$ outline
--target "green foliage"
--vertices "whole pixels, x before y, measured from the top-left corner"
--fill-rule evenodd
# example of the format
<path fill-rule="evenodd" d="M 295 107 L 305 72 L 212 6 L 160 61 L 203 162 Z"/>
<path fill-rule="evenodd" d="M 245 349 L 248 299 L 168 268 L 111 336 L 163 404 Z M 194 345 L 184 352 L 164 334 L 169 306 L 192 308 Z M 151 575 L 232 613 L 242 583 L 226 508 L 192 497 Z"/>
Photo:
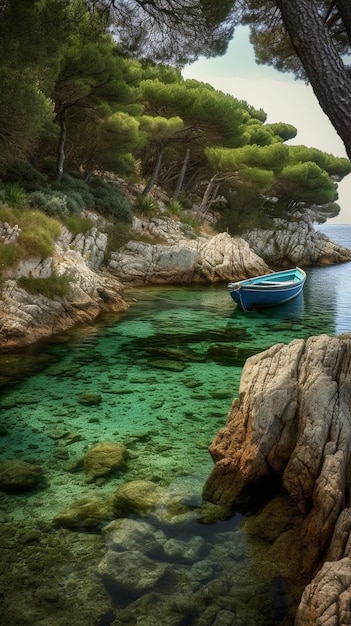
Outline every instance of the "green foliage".
<path fill-rule="evenodd" d="M 28 195 L 28 198 L 31 206 L 44 212 L 50 216 L 63 217 L 69 213 L 67 197 L 64 193 L 57 191 L 52 191 L 48 193 L 40 192 L 38 191 Z"/>
<path fill-rule="evenodd" d="M 17 183 L 24 190 L 27 192 L 46 189 L 48 185 L 47 177 L 42 174 L 29 163 L 28 161 L 19 159 L 10 164 L 6 169 L 6 181 Z"/>
<path fill-rule="evenodd" d="M 61 232 L 62 226 L 58 221 L 50 217 L 39 211 L 25 209 L 24 210 L 6 206 L 0 207 L 0 222 L 7 222 L 12 226 L 18 225 L 20 232 L 17 244 L 21 249 L 20 253 L 15 249 L 11 252 L 4 251 L 3 254 L 9 254 L 9 260 L 12 255 L 21 255 L 22 258 L 36 257 L 45 258 L 52 255 L 54 251 L 54 242 Z"/>
<path fill-rule="evenodd" d="M 122 222 L 116 220 L 112 220 L 112 224 L 108 224 L 106 232 L 107 232 L 108 240 L 107 248 L 105 254 L 107 260 L 111 252 L 118 250 L 124 246 L 127 242 L 134 238 L 134 234 L 130 223 Z"/>
<path fill-rule="evenodd" d="M 80 233 L 85 234 L 89 232 L 93 228 L 94 224 L 92 220 L 87 217 L 83 217 L 79 215 L 72 214 L 63 218 L 63 222 L 67 229 L 74 235 L 76 235 Z"/>
<path fill-rule="evenodd" d="M 93 171 L 107 171 L 150 178 L 153 172 L 157 180 L 169 193 L 181 197 L 189 190 L 199 193 L 216 174 L 218 183 L 223 177 L 242 200 L 245 213 L 250 189 L 279 197 L 276 207 L 287 206 L 291 200 L 307 203 L 331 202 L 336 196 L 335 181 L 339 181 L 351 171 L 349 159 L 339 159 L 312 148 L 283 145 L 296 135 L 296 128 L 286 123 L 267 124 L 265 112 L 199 81 L 183 79 L 179 68 L 163 65 L 167 56 L 175 58 L 175 47 L 179 58 L 196 55 L 199 50 L 217 51 L 224 48 L 227 34 L 233 29 L 234 18 L 252 24 L 251 37 L 260 61 L 296 70 L 300 67 L 276 11 L 276 3 L 251 0 L 239 10 L 233 0 L 218 2 L 189 0 L 180 12 L 169 0 L 162 3 L 148 3 L 147 12 L 140 2 L 115 3 L 78 0 L 2 0 L 0 11 L 0 172 L 6 184 L 0 191 L 0 201 L 22 209 L 29 203 L 47 214 L 61 219 L 80 214 L 85 209 L 95 210 L 130 225 L 132 216 L 128 200 L 116 186 L 93 179 Z M 121 20 L 114 36 L 124 38 L 130 26 L 134 50 L 150 51 L 153 44 L 150 30 L 165 23 L 166 16 L 179 32 L 177 42 L 173 31 L 158 29 L 158 44 L 164 51 L 161 64 L 137 60 L 123 55 L 111 35 L 112 29 L 101 7 L 114 4 L 115 15 L 122 15 L 128 6 L 128 22 Z M 66 157 L 65 166 L 76 175 L 64 175 L 56 185 L 32 166 L 26 159 L 33 158 L 33 163 L 55 162 L 59 146 Z M 135 209 L 147 216 L 159 211 L 157 205 L 147 197 L 137 200 Z M 349 47 L 348 37 L 340 32 L 337 37 L 338 51 Z M 176 205 L 172 211 L 185 223 L 191 217 Z M 184 45 L 194 28 L 198 38 L 188 49 Z M 204 33 L 214 35 L 209 41 L 200 40 Z M 60 131 L 68 137 L 58 146 Z M 28 248 L 32 246 L 31 237 L 24 233 Z M 225 16 L 231 16 L 231 23 L 221 24 Z M 51 246 L 41 243 L 43 251 Z M 169 50 L 163 45 L 168 40 Z"/>
<path fill-rule="evenodd" d="M 296 137 L 297 133 L 297 128 L 289 124 L 281 122 L 276 123 L 271 123 L 266 126 L 273 131 L 274 135 L 279 137 L 283 142 L 287 141 Z"/>
<path fill-rule="evenodd" d="M 183 129 L 183 120 L 178 116 L 174 116 L 170 118 L 167 118 L 159 116 L 145 116 L 140 117 L 140 129 L 145 132 L 151 141 L 163 141 L 172 137 Z"/>
<path fill-rule="evenodd" d="M 322 170 L 315 162 L 305 162 L 294 165 L 289 165 L 284 168 L 277 181 L 277 188 L 280 195 L 292 198 L 297 202 L 301 202 L 309 205 L 314 204 L 326 204 L 337 199 L 337 187 L 325 170 Z"/>
<path fill-rule="evenodd" d="M 337 157 L 315 148 L 311 148 L 304 146 L 298 145 L 289 147 L 289 155 L 291 164 L 295 164 L 308 162 L 312 162 L 318 165 L 321 169 L 326 171 L 327 173 L 338 181 L 342 180 L 347 175 L 351 172 L 351 163 L 347 158 Z"/>
<path fill-rule="evenodd" d="M 138 213 L 140 213 L 144 215 L 149 216 L 153 214 L 158 211 L 158 207 L 157 203 L 151 196 L 147 195 L 145 196 L 139 195 L 136 199 L 134 206 L 134 210 Z"/>
<path fill-rule="evenodd" d="M 198 219 L 193 215 L 185 211 L 180 201 L 175 200 L 171 200 L 168 205 L 167 209 L 171 216 L 177 216 L 180 222 L 189 226 L 190 226 L 194 233 L 199 234 L 200 232 L 200 224 Z"/>
<path fill-rule="evenodd" d="M 5 183 L 4 188 L 5 194 L 4 199 L 7 204 L 12 207 L 19 208 L 24 208 L 27 200 L 25 192 L 20 188 L 18 184 L 14 183 Z"/>
<path fill-rule="evenodd" d="M 89 209 L 93 210 L 95 207 L 95 203 L 94 196 L 92 192 L 88 183 L 80 177 L 74 176 L 64 173 L 61 182 L 57 187 L 57 188 L 65 193 L 68 197 L 79 198 L 75 194 L 79 194 L 80 198 L 79 202 L 83 209 Z"/>
<path fill-rule="evenodd" d="M 96 210 L 105 215 L 111 216 L 127 223 L 132 223 L 132 215 L 127 197 L 117 188 L 115 184 L 104 182 L 98 179 L 96 179 L 91 186 L 91 191 L 94 197 Z"/>
<path fill-rule="evenodd" d="M 167 207 L 169 213 L 174 214 L 179 216 L 181 215 L 183 211 L 183 207 L 180 201 L 174 199 L 170 201 Z"/>
<path fill-rule="evenodd" d="M 219 171 L 234 171 L 242 167 L 249 167 L 270 170 L 274 172 L 280 172 L 284 165 L 288 163 L 289 159 L 289 148 L 281 143 L 274 143 L 267 146 L 250 145 L 231 150 L 217 149 L 206 149 L 206 155 L 211 161 L 215 169 Z"/>
<path fill-rule="evenodd" d="M 217 211 L 218 219 L 216 225 L 216 229 L 221 232 L 227 230 L 231 236 L 237 236 L 256 228 L 269 229 L 273 223 L 270 215 L 267 213 L 262 205 L 262 200 L 254 189 L 243 186 L 233 193 L 228 189 L 225 194 L 228 201 L 217 207 Z"/>
<path fill-rule="evenodd" d="M 45 258 L 53 255 L 54 251 L 54 242 L 60 233 L 62 228 L 60 223 L 56 220 L 38 211 L 33 211 L 25 210 L 21 215 L 17 222 L 21 229 L 21 233 L 18 242 L 23 248 L 26 257 L 37 256 L 41 258 Z"/>
<path fill-rule="evenodd" d="M 53 272 L 50 277 L 46 278 L 24 277 L 26 276 L 19 277 L 17 281 L 18 285 L 30 293 L 38 295 L 39 294 L 51 299 L 53 299 L 55 296 L 63 298 L 68 295 L 70 287 L 69 278 L 65 275 L 60 276 Z"/>
<path fill-rule="evenodd" d="M 14 266 L 20 261 L 23 256 L 23 252 L 20 246 L 16 243 L 10 243 L 6 244 L 0 243 L 0 272 L 5 269 Z"/>

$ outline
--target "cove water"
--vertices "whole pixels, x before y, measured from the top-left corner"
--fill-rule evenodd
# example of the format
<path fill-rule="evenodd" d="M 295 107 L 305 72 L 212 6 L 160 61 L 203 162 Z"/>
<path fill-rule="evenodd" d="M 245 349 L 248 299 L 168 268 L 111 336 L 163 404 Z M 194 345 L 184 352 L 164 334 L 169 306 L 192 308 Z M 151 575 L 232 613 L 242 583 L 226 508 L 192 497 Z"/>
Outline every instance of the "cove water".
<path fill-rule="evenodd" d="M 2 523 L 5 530 L 50 524 L 54 517 L 73 501 L 92 493 L 109 493 L 125 481 L 148 480 L 164 486 L 168 491 L 194 506 L 200 502 L 202 486 L 213 466 L 207 447 L 225 422 L 233 399 L 237 396 L 242 368 L 246 358 L 277 343 L 324 333 L 334 335 L 351 331 L 351 263 L 323 268 L 309 268 L 303 295 L 290 303 L 267 311 L 245 313 L 234 304 L 224 286 L 183 288 L 158 287 L 129 290 L 126 295 L 131 302 L 129 310 L 117 319 L 111 317 L 95 325 L 69 333 L 23 352 L 20 357 L 8 356 L 0 358 L 1 399 L 0 459 L 20 458 L 41 463 L 46 477 L 45 487 L 23 494 L 1 494 Z M 186 561 L 173 562 L 174 575 L 136 598 L 133 594 L 126 600 L 109 588 L 115 608 L 110 617 L 101 618 L 101 624 L 179 625 L 254 626 L 292 625 L 295 606 L 293 597 L 280 578 L 267 579 L 258 562 L 241 527 L 242 518 L 236 514 L 230 521 L 212 524 L 198 523 L 194 517 L 167 523 L 163 529 L 168 538 L 188 542 L 195 536 L 201 537 L 203 550 Z M 83 471 L 67 471 L 94 443 L 111 440 L 124 443 L 132 453 L 125 470 L 113 476 L 101 485 L 85 484 Z M 317 228 L 333 239 L 351 249 L 351 226 L 328 225 Z M 100 405 L 83 406 L 77 401 L 81 393 L 101 394 Z M 8 606 L 3 624 L 17 624 L 15 607 Z M 78 559 L 74 565 L 78 579 L 80 572 L 84 583 L 84 571 Z M 71 624 L 67 606 L 67 621 L 49 621 L 56 625 Z M 149 520 L 157 535 L 161 523 Z M 174 608 L 178 597 L 186 598 L 185 604 Z M 84 620 L 81 625 L 93 626 L 97 623 Z M 24 554 L 17 566 L 25 567 Z M 144 607 L 140 618 L 140 602 Z"/>

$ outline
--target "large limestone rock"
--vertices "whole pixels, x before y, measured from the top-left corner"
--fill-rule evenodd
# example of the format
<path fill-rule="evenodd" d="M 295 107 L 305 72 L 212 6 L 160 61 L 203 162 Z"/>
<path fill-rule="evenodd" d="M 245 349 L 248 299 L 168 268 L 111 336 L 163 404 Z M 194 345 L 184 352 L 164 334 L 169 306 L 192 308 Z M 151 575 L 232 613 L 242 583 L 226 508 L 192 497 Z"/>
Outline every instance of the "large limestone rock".
<path fill-rule="evenodd" d="M 74 237 L 64 228 L 55 246 L 55 256 L 45 259 L 33 258 L 20 263 L 17 267 L 6 272 L 6 279 L 3 284 L 0 302 L 0 351 L 7 351 L 33 343 L 39 339 L 69 329 L 78 324 L 92 321 L 102 312 L 123 312 L 129 307 L 123 298 L 123 289 L 121 283 L 112 275 L 99 270 L 106 248 L 107 238 L 94 227 L 86 236 L 80 235 Z M 49 278 L 53 272 L 68 276 L 71 287 L 66 298 L 58 297 L 50 299 L 41 295 L 31 294 L 18 286 L 16 280 L 20 276 L 39 278 Z"/>
<path fill-rule="evenodd" d="M 334 626 L 350 623 L 351 541 L 349 537 L 351 526 L 350 496 L 351 428 L 351 333 L 332 338 L 326 335 L 311 337 L 306 341 L 296 340 L 287 345 L 280 344 L 248 359 L 242 373 L 239 398 L 234 401 L 225 427 L 218 435 L 210 447 L 215 466 L 204 487 L 204 498 L 232 509 L 252 509 L 255 505 L 277 497 L 295 512 L 285 536 L 285 559 L 296 558 L 295 564 L 311 582 L 302 597 L 297 619 L 298 626 L 323 624 Z M 281 529 L 279 534 L 269 537 L 270 544 L 282 542 Z M 321 567 L 316 577 L 311 581 L 317 567 Z"/>
<path fill-rule="evenodd" d="M 253 250 L 269 265 L 279 267 L 322 265 L 329 265 L 351 261 L 351 252 L 338 243 L 331 240 L 324 234 L 314 229 L 313 222 L 316 216 L 314 210 L 307 210 L 302 213 L 295 213 L 290 221 L 279 219 L 274 220 L 274 230 L 254 230 L 244 235 L 245 239 Z"/>
<path fill-rule="evenodd" d="M 269 268 L 263 260 L 252 251 L 243 239 L 230 237 L 227 233 L 222 233 L 210 238 L 200 237 L 196 239 L 188 240 L 180 239 L 176 244 L 159 244 L 153 245 L 146 243 L 134 241 L 130 241 L 121 251 L 112 253 L 109 268 L 112 273 L 125 284 L 136 285 L 161 283 L 174 284 L 188 284 L 194 282 L 204 284 L 237 280 L 270 272 Z"/>

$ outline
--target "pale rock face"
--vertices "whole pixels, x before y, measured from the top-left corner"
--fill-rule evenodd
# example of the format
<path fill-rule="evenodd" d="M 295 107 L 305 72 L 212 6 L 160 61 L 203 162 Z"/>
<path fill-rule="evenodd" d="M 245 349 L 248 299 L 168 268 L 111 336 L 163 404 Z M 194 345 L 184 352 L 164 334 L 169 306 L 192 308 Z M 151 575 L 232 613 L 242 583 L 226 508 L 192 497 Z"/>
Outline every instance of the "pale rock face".
<path fill-rule="evenodd" d="M 80 256 L 89 268 L 94 271 L 98 271 L 103 263 L 108 240 L 106 233 L 100 232 L 95 225 L 86 235 L 79 234 L 74 237 L 72 235 L 66 228 L 63 228 L 62 233 L 56 244 L 57 249 L 61 254 L 65 255 L 68 251 L 72 251 L 76 252 L 77 256 Z"/>
<path fill-rule="evenodd" d="M 296 221 L 275 220 L 274 229 L 270 231 L 254 230 L 244 235 L 244 237 L 251 247 L 267 264 L 282 267 L 320 265 L 328 265 L 351 261 L 351 252 L 339 244 L 330 240 L 322 233 L 313 227 L 314 212 L 307 211 L 303 214 L 298 214 Z"/>
<path fill-rule="evenodd" d="M 2 297 L 0 301 L 0 350 L 8 350 L 33 343 L 39 339 L 68 329 L 78 324 L 93 320 L 102 312 L 123 312 L 129 307 L 124 300 L 122 285 L 110 274 L 99 271 L 104 258 L 107 244 L 107 237 L 105 233 L 100 232 L 97 224 L 85 235 L 80 234 L 75 237 L 64 227 L 55 244 L 55 256 L 44 259 L 32 258 L 19 263 L 16 268 L 7 271 L 2 289 Z M 39 278 L 49 278 L 54 271 L 60 276 L 66 275 L 71 283 L 67 297 L 50 299 L 40 295 L 30 294 L 16 285 L 16 279 L 21 276 Z"/>
<path fill-rule="evenodd" d="M 310 337 L 307 341 L 295 340 L 288 345 L 279 344 L 247 360 L 243 370 L 238 398 L 233 403 L 226 426 L 219 433 L 209 449 L 216 465 L 204 485 L 204 498 L 234 509 L 249 507 L 249 499 L 257 496 L 263 484 L 278 476 L 280 487 L 299 512 L 301 549 L 313 554 L 310 573 L 312 578 L 316 562 L 323 556 L 327 561 L 303 594 L 296 625 L 323 624 L 334 626 L 350 623 L 351 543 L 349 537 L 351 526 L 351 509 L 347 508 L 350 500 L 351 424 L 351 333 L 335 337 L 324 335 Z M 338 615 L 344 616 L 340 622 Z"/>
<path fill-rule="evenodd" d="M 192 240 L 180 240 L 174 245 L 149 244 L 135 241 L 129 242 L 121 251 L 112 253 L 109 268 L 114 275 L 126 284 L 138 285 L 145 284 L 166 283 L 170 284 L 227 282 L 225 281 L 236 280 L 271 272 L 269 268 L 249 247 L 243 239 L 233 239 L 226 233 L 221 233 L 209 239 L 202 237 Z"/>

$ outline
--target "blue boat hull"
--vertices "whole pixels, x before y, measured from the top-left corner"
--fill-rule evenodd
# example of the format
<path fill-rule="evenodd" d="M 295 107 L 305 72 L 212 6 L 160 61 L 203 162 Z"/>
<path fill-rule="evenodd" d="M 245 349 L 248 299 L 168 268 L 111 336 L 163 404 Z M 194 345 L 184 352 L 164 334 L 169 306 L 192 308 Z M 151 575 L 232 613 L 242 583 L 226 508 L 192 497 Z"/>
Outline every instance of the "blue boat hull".
<path fill-rule="evenodd" d="M 302 292 L 306 277 L 305 272 L 299 268 L 295 268 L 291 270 L 287 270 L 240 281 L 228 285 L 229 292 L 233 300 L 245 310 L 256 309 L 264 307 L 276 306 L 287 302 L 295 298 Z"/>

